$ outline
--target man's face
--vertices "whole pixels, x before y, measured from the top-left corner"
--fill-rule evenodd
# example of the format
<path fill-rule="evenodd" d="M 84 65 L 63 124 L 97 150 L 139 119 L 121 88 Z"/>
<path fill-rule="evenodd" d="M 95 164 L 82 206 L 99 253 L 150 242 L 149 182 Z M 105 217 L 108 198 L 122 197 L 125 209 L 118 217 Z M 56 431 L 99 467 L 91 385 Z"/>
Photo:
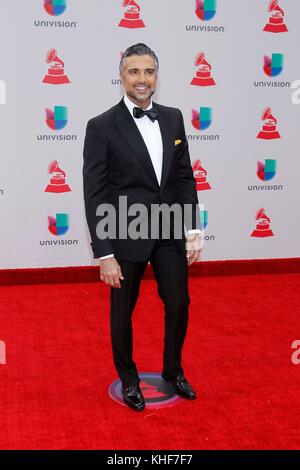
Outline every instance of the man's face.
<path fill-rule="evenodd" d="M 123 65 L 123 69 L 121 76 L 122 83 L 126 94 L 136 105 L 145 109 L 149 106 L 151 96 L 154 94 L 156 88 L 157 78 L 157 72 L 154 59 L 148 55 L 139 56 L 138 54 L 125 58 Z"/>

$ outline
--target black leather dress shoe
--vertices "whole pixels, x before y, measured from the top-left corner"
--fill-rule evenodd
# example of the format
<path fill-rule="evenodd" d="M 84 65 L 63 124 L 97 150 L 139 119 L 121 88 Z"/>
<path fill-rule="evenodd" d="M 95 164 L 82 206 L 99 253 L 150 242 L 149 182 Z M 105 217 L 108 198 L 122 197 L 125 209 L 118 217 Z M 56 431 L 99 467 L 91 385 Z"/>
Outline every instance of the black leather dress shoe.
<path fill-rule="evenodd" d="M 186 379 L 184 376 L 180 375 L 172 378 L 168 378 L 164 376 L 162 376 L 164 380 L 171 383 L 173 386 L 175 390 L 176 394 L 177 394 L 182 397 L 187 399 L 192 400 L 196 399 L 196 394 L 191 385 Z"/>
<path fill-rule="evenodd" d="M 145 408 L 145 403 L 144 398 L 140 389 L 139 385 L 133 385 L 126 387 L 122 386 L 122 391 L 124 403 L 136 411 L 143 411 Z"/>

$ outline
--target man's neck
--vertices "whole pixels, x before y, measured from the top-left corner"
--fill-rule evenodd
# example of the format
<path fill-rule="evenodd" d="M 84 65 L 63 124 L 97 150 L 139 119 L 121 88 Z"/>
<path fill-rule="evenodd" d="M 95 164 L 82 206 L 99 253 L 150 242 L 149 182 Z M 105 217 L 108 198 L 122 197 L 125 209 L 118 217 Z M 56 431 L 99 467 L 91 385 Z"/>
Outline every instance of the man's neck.
<path fill-rule="evenodd" d="M 132 101 L 134 100 L 126 94 L 125 96 L 127 97 L 127 98 L 133 105 L 143 109 L 144 110 L 145 110 L 149 107 L 152 102 L 152 100 L 151 98 L 144 103 Z"/>

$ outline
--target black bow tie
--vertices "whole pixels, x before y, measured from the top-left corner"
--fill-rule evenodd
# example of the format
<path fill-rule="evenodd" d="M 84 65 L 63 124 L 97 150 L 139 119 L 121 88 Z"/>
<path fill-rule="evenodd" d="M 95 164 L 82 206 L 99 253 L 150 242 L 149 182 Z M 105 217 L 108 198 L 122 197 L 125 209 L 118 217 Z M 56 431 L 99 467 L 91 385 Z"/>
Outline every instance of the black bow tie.
<path fill-rule="evenodd" d="M 149 119 L 153 122 L 158 119 L 159 115 L 157 111 L 153 108 L 152 108 L 149 110 L 144 110 L 140 108 L 136 107 L 134 107 L 133 110 L 133 116 L 136 118 L 140 118 L 146 115 L 147 117 L 148 115 Z"/>

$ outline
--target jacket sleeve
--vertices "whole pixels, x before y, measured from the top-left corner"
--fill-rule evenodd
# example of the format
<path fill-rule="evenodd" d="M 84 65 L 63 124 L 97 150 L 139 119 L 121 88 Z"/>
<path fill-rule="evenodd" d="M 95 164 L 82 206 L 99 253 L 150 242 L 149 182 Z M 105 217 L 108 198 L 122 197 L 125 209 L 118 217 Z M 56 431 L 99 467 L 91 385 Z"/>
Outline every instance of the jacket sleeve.
<path fill-rule="evenodd" d="M 92 247 L 95 259 L 104 256 L 114 253 L 110 239 L 109 238 L 99 239 L 96 232 L 97 223 L 102 219 L 96 215 L 98 205 L 107 203 L 109 168 L 109 156 L 107 143 L 99 128 L 95 125 L 94 120 L 90 120 L 87 125 L 84 145 L 83 160 L 83 183 L 84 197 L 86 217 L 92 241 Z"/>
<path fill-rule="evenodd" d="M 192 169 L 188 146 L 182 113 L 178 110 L 179 114 L 180 138 L 181 142 L 179 152 L 180 152 L 177 165 L 176 172 L 177 188 L 179 200 L 180 203 L 184 212 L 184 221 L 186 230 L 200 230 L 200 212 L 196 187 L 196 183 Z"/>

